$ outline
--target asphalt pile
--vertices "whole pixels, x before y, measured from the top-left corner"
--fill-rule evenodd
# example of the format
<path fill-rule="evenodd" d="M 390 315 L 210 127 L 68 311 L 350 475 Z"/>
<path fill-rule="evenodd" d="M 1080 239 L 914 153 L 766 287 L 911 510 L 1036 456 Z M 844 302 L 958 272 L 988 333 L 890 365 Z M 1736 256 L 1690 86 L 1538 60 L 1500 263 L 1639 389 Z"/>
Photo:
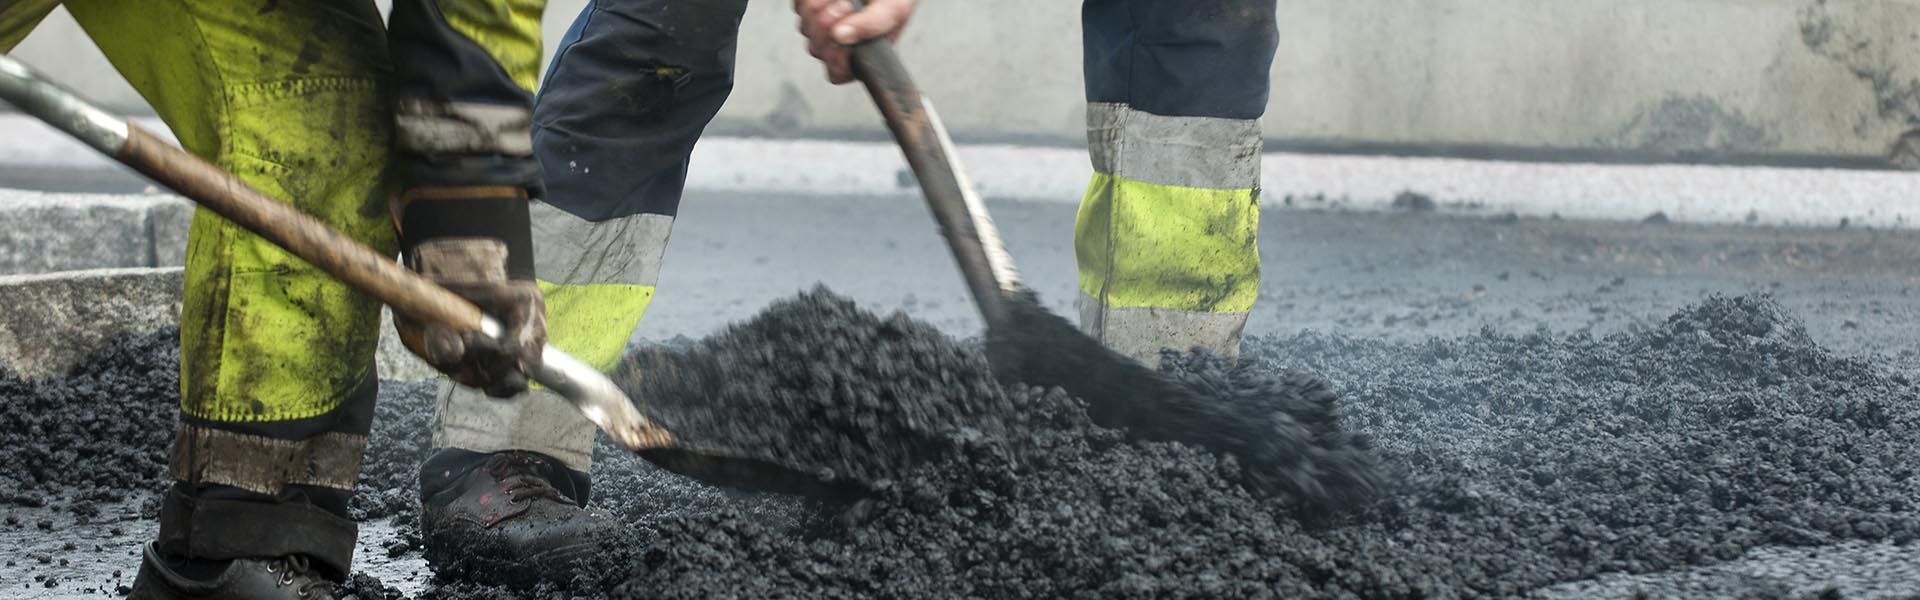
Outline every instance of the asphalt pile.
<path fill-rule="evenodd" d="M 1920 451 L 1920 390 L 1905 376 L 1861 359 L 1838 356 L 1814 342 L 1800 323 L 1765 296 L 1714 296 L 1651 327 L 1605 337 L 1493 334 L 1400 346 L 1325 334 L 1250 345 L 1249 357 L 1260 365 L 1311 370 L 1341 383 L 1348 425 L 1374 435 L 1385 462 L 1401 472 L 1400 488 L 1366 511 L 1361 524 L 1315 536 L 1343 561 L 1334 590 L 1371 595 L 1505 595 L 1605 572 L 1645 573 L 1726 561 L 1761 546 L 1820 546 L 1853 540 L 1907 545 L 1920 535 L 1915 454 Z M 1897 576 L 1920 582 L 1920 569 L 1910 569 Z"/>
<path fill-rule="evenodd" d="M 1819 546 L 1846 541 L 1910 543 L 1920 532 L 1912 457 L 1920 450 L 1915 383 L 1863 360 L 1835 356 L 1812 341 L 1801 326 L 1765 297 L 1714 297 L 1678 313 L 1660 326 L 1607 337 L 1493 334 L 1399 346 L 1320 333 L 1249 340 L 1244 364 L 1195 355 L 1168 363 L 1169 375 L 1214 381 L 1221 390 L 1256 384 L 1218 378 L 1276 379 L 1293 370 L 1318 373 L 1339 384 L 1344 425 L 1370 437 L 1393 478 L 1378 498 L 1339 515 L 1310 514 L 1249 491 L 1237 459 L 1178 443 L 1137 441 L 1089 422 L 1082 402 L 1038 389 L 1007 389 L 1007 398 L 1031 420 L 1010 443 L 958 444 L 876 496 L 850 507 L 813 507 L 828 516 L 788 523 L 725 508 L 658 521 L 648 544 L 608 549 L 606 564 L 528 597 L 573 593 L 628 598 L 758 597 L 1466 597 L 1514 595 L 1607 572 L 1647 573 L 1718 563 L 1763 546 Z M 451 586 L 442 597 L 466 598 L 501 592 Z M 1727 593 L 1786 592 L 1763 586 L 1735 587 Z"/>
<path fill-rule="evenodd" d="M 1008 389 L 975 346 L 961 344 L 899 312 L 882 318 L 823 288 L 774 304 L 756 316 L 686 348 L 633 352 L 613 376 L 659 422 L 688 444 L 726 456 L 779 465 L 826 481 L 842 480 L 867 493 L 885 490 L 935 458 L 1020 445 L 1007 439 L 1067 427 L 1044 403 L 1086 406 L 1096 422 L 1152 423 L 1122 431 L 1222 450 L 1241 461 L 1251 489 L 1319 504 L 1363 499 L 1379 480 L 1364 438 L 1347 434 L 1340 426 L 1335 397 L 1320 380 L 1300 373 L 1269 378 L 1211 357 L 1169 358 L 1181 362 L 1175 376 L 1142 382 L 1163 389 L 1129 394 L 1125 405 L 1027 397 L 1033 393 L 1017 382 Z M 1100 418 L 1098 408 L 1128 412 L 1126 419 Z"/>
<path fill-rule="evenodd" d="M 629 353 L 612 377 L 655 421 L 689 444 L 724 456 L 743 456 L 866 489 L 887 487 L 893 477 L 937 454 L 978 439 L 1005 437 L 1009 432 L 1028 429 L 1028 413 L 1018 410 L 997 383 L 980 355 L 900 313 L 881 319 L 822 289 L 772 304 L 755 317 L 682 349 L 653 349 Z"/>
<path fill-rule="evenodd" d="M 96 504 L 118 502 L 138 493 L 163 490 L 166 459 L 178 416 L 178 335 L 162 333 L 118 340 L 93 361 L 82 365 L 62 379 L 28 382 L 0 372 L 0 506 L 52 507 L 85 512 Z"/>
<path fill-rule="evenodd" d="M 1380 469 L 1364 438 L 1341 427 L 1336 397 L 1319 378 L 1303 373 L 1278 373 L 1270 377 L 1247 372 L 1248 364 L 1168 351 L 1161 362 L 1177 364 L 1158 374 L 1107 348 L 1062 317 L 1046 310 L 1030 290 L 1008 298 L 1006 323 L 990 327 L 984 344 L 996 377 L 1008 384 L 1066 388 L 1085 402 L 1088 416 L 1097 425 L 1121 430 L 1133 439 L 1179 442 L 1233 456 L 1240 461 L 1245 476 L 1241 482 L 1251 491 L 1314 510 L 1344 507 L 1369 498 L 1380 484 Z"/>
<path fill-rule="evenodd" d="M 1003 385 L 992 403 L 1021 415 L 966 434 L 880 424 L 922 439 L 908 457 L 874 462 L 872 494 L 854 503 L 823 502 L 713 487 L 665 472 L 604 442 L 597 450 L 594 502 L 635 527 L 631 538 L 606 547 L 596 561 L 527 591 L 439 580 L 426 598 L 960 597 L 1472 597 L 1517 595 L 1606 573 L 1656 573 L 1724 563 L 1759 548 L 1828 547 L 1862 542 L 1907 545 L 1919 537 L 1920 389 L 1907 377 L 1868 360 L 1835 355 L 1812 340 L 1797 321 L 1764 296 L 1710 297 L 1656 325 L 1608 336 L 1492 333 L 1400 345 L 1323 333 L 1247 340 L 1242 363 L 1189 354 L 1167 362 L 1168 376 L 1212 391 L 1297 386 L 1295 373 L 1313 373 L 1332 383 L 1341 428 L 1365 438 L 1386 474 L 1376 496 L 1342 511 L 1314 511 L 1255 491 L 1241 459 L 1184 443 L 1140 440 L 1092 423 L 1083 402 L 1057 391 Z M 159 488 L 174 399 L 166 340 L 132 340 L 87 374 L 40 385 L 2 380 L 0 497 L 7 502 L 87 502 L 86 493 L 144 494 Z M 432 401 L 423 386 L 385 386 L 356 514 L 411 524 L 414 471 L 424 450 Z M 853 311 L 836 332 L 893 330 L 894 344 L 939 360 L 857 369 L 860 345 L 848 344 L 828 376 L 741 383 L 811 389 L 830 381 L 860 389 L 916 390 L 951 374 L 967 390 L 978 357 L 927 328 Z M 21 470 L 33 460 L 69 464 L 91 492 L 54 492 L 56 469 Z M 1708 594 L 1791 597 L 1785 587 L 1729 584 Z M 358 577 L 348 590 L 372 599 L 401 597 L 372 578 Z M 98 403 L 118 400 L 132 408 L 111 419 L 86 417 Z M 116 428 L 116 418 L 164 425 L 156 436 Z M 886 415 L 878 397 L 843 415 Z M 837 430 L 820 447 L 846 443 L 867 430 Z M 97 447 L 86 455 L 61 449 L 84 441 Z M 981 398 L 968 393 L 947 398 L 964 404 Z M 419 552 L 403 542 L 390 553 Z"/>

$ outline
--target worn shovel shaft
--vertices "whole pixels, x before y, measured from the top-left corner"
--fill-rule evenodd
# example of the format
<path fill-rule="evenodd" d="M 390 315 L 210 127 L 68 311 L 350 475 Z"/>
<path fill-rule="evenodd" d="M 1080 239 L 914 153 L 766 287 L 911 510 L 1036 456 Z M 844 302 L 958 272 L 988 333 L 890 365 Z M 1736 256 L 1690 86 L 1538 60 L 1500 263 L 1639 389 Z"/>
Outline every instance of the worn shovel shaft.
<path fill-rule="evenodd" d="M 406 314 L 463 331 L 480 331 L 484 313 L 472 304 L 284 202 L 266 196 L 224 170 L 161 139 L 130 122 L 115 117 L 9 57 L 0 57 L 0 97 L 47 123 L 70 134 L 99 151 L 239 225 L 267 239 L 343 281 Z"/>
<path fill-rule="evenodd" d="M 1005 295 L 1018 289 L 1018 274 L 990 218 L 955 155 L 951 141 L 931 103 L 921 93 L 889 41 L 880 38 L 853 46 L 852 59 L 855 73 L 872 96 L 915 175 L 932 212 L 958 264 L 971 293 L 989 325 L 1006 322 Z"/>
<path fill-rule="evenodd" d="M 286 203 L 280 202 L 248 186 L 231 174 L 129 123 L 127 141 L 113 157 L 148 177 L 270 241 L 406 315 L 462 331 L 481 331 L 484 314 L 476 306 L 413 272 Z"/>
<path fill-rule="evenodd" d="M 0 99 L 12 104 L 240 226 L 263 237 L 349 285 L 411 317 L 459 330 L 499 337 L 503 328 L 475 305 L 288 204 L 267 196 L 220 168 L 165 141 L 126 120 L 115 117 L 8 56 L 0 55 Z M 628 447 L 662 443 L 665 433 L 652 427 L 633 407 L 624 394 L 599 371 L 550 345 L 543 350 L 543 364 L 527 372 L 530 377 L 572 401 L 587 417 Z"/>

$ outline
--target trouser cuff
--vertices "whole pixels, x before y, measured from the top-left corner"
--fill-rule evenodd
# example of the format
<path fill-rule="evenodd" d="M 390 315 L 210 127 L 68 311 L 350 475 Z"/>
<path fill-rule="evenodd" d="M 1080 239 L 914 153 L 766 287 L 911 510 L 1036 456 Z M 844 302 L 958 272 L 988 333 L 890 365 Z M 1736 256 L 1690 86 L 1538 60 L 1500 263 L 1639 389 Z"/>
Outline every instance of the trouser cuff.
<path fill-rule="evenodd" d="M 163 497 L 157 546 L 162 553 L 171 556 L 197 559 L 222 560 L 270 558 L 297 554 L 304 555 L 326 567 L 337 578 L 343 578 L 350 570 L 357 532 L 357 524 L 314 505 L 296 500 L 280 502 L 198 498 L 188 493 L 188 484 L 176 483 Z"/>
<path fill-rule="evenodd" d="M 1092 296 L 1083 293 L 1078 302 L 1083 331 L 1117 352 L 1149 366 L 1161 365 L 1162 351 L 1167 349 L 1183 353 L 1199 347 L 1226 358 L 1238 358 L 1244 326 L 1249 316 L 1248 312 L 1211 312 L 1158 308 L 1123 308 L 1109 307 Z"/>
<path fill-rule="evenodd" d="M 568 469 L 584 473 L 591 472 L 592 450 L 596 428 L 567 401 L 549 390 L 535 389 L 514 398 L 505 400 L 488 397 L 478 391 L 453 384 L 442 378 L 438 395 L 432 443 L 435 449 L 451 448 L 486 454 L 511 450 L 529 451 L 555 459 Z"/>

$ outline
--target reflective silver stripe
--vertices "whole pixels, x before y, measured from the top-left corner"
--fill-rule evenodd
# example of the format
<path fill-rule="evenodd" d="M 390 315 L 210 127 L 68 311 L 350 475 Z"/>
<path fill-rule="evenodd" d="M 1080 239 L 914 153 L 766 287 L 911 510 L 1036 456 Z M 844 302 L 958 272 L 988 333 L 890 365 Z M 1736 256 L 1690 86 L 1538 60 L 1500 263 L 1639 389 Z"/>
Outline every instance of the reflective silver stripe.
<path fill-rule="evenodd" d="M 414 269 L 433 281 L 445 283 L 485 283 L 506 279 L 509 250 L 504 242 L 494 238 L 458 237 L 428 239 L 417 244 L 409 258 Z"/>
<path fill-rule="evenodd" d="M 432 436 L 435 447 L 450 447 L 485 453 L 509 450 L 529 450 L 556 458 L 572 470 L 589 472 L 596 427 L 568 402 L 549 391 L 539 388 L 507 401 L 491 398 L 477 391 L 441 379 Z M 643 213 L 596 223 L 585 220 L 543 202 L 535 201 L 530 204 L 537 276 L 547 281 L 565 285 L 602 284 L 656 285 L 673 221 L 672 216 Z"/>
<path fill-rule="evenodd" d="M 1197 117 L 1167 117 L 1136 110 L 1124 104 L 1108 103 L 1089 103 L 1087 115 L 1089 148 L 1094 168 L 1099 172 L 1154 184 L 1211 189 L 1250 189 L 1258 187 L 1262 146 L 1261 128 L 1258 121 Z"/>
<path fill-rule="evenodd" d="M 1150 366 L 1158 366 L 1163 347 L 1185 351 L 1197 346 L 1226 357 L 1237 357 L 1248 313 L 1223 313 L 1147 308 L 1108 308 L 1092 296 L 1082 293 L 1078 302 L 1082 329 L 1114 351 Z"/>
<path fill-rule="evenodd" d="M 290 485 L 305 485 L 352 491 L 359 475 L 368 439 L 365 435 L 327 433 L 304 440 L 281 440 L 182 423 L 179 430 L 170 463 L 170 475 L 177 481 L 225 485 L 265 495 L 279 495 Z"/>
<path fill-rule="evenodd" d="M 533 451 L 557 459 L 570 469 L 590 473 L 593 443 L 598 429 L 567 401 L 547 389 L 534 389 L 509 400 L 494 399 L 472 389 L 453 384 L 443 377 L 439 383 L 432 435 L 433 447 L 454 448 L 483 453 L 511 450 Z"/>
<path fill-rule="evenodd" d="M 531 203 L 532 230 L 535 242 L 535 270 L 540 278 L 559 284 L 581 284 L 612 283 L 642 285 L 656 285 L 674 217 L 657 214 L 639 214 L 596 223 L 590 222 L 542 202 Z"/>
<path fill-rule="evenodd" d="M 528 156 L 532 154 L 531 131 L 531 112 L 521 107 L 477 103 L 438 102 L 417 98 L 408 98 L 397 101 L 395 121 L 399 146 L 403 149 L 423 153 L 494 153 L 515 156 Z"/>

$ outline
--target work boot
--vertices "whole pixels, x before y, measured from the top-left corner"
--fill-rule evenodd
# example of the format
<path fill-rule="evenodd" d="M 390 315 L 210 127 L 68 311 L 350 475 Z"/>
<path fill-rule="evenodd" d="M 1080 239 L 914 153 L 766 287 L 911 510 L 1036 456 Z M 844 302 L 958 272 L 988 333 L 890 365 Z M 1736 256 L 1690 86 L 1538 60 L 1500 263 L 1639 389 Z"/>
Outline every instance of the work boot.
<path fill-rule="evenodd" d="M 297 555 L 271 559 L 244 559 L 228 561 L 194 561 L 172 560 L 161 555 L 153 543 L 145 545 L 143 561 L 128 596 L 129 600 L 334 600 L 333 584 L 316 571 L 305 557 Z"/>
<path fill-rule="evenodd" d="M 443 449 L 422 468 L 423 502 L 421 522 L 426 544 L 426 558 L 440 577 L 498 585 L 529 585 L 545 575 L 564 576 L 582 559 L 593 556 L 598 545 L 621 532 L 621 527 L 604 512 L 584 508 L 584 475 L 575 476 L 556 460 L 534 452 L 516 451 L 482 454 Z M 576 493 L 564 494 L 556 484 Z"/>

